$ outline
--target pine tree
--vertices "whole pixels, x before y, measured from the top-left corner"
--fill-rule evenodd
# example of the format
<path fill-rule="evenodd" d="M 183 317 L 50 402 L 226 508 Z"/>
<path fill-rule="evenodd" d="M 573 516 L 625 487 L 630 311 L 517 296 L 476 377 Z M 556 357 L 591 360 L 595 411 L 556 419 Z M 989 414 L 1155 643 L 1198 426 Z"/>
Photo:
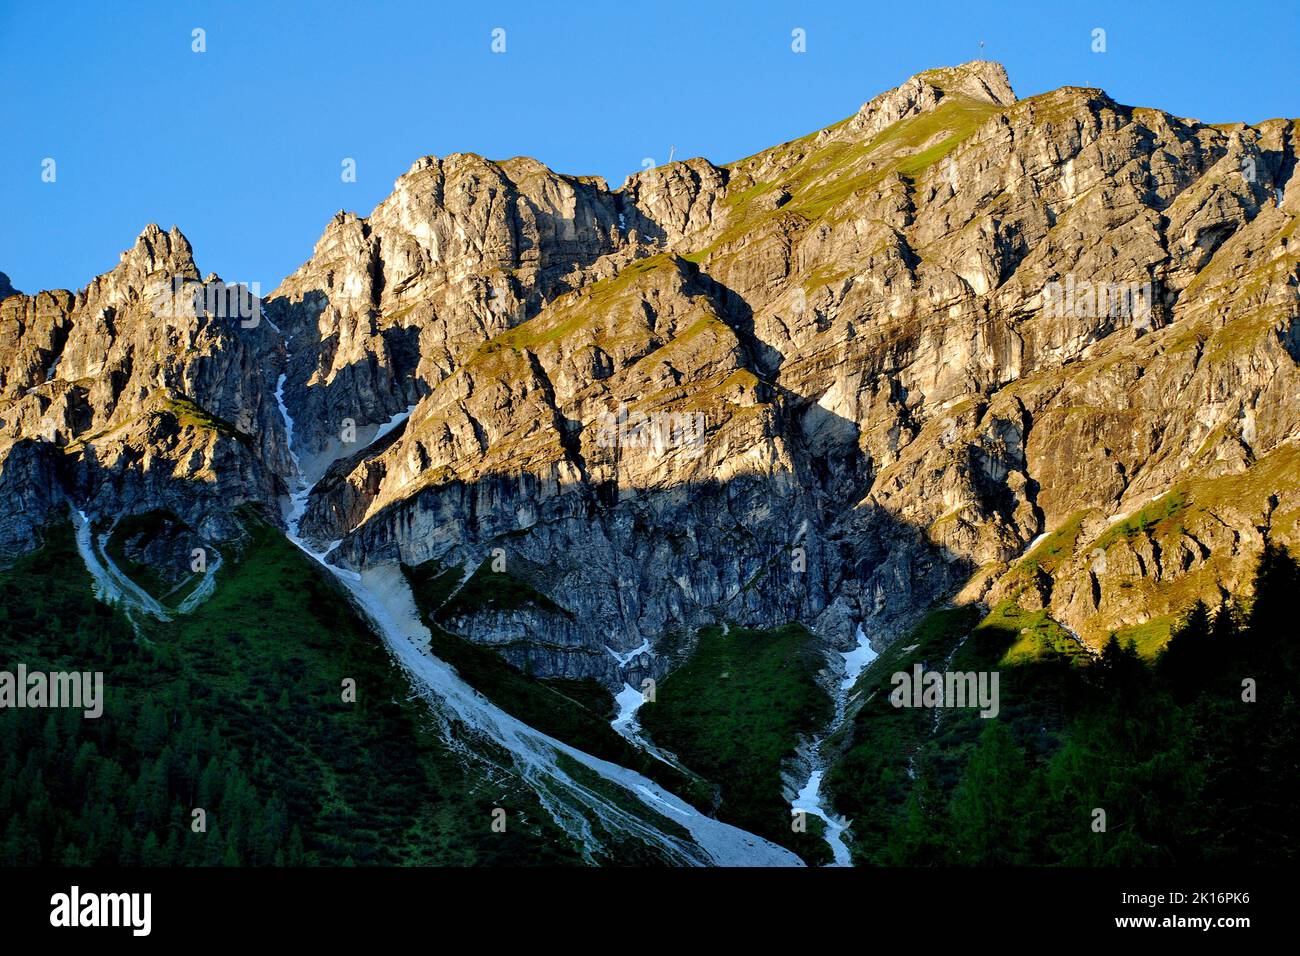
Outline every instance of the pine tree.
<path fill-rule="evenodd" d="M 1211 630 L 1211 646 L 1216 654 L 1222 655 L 1239 652 L 1238 644 L 1241 628 L 1240 616 L 1232 601 L 1224 601 L 1214 612 Z"/>
<path fill-rule="evenodd" d="M 163 853 L 161 844 L 156 834 L 150 831 L 143 842 L 141 849 L 141 865 L 147 867 L 158 867 L 166 864 L 165 854 Z"/>
<path fill-rule="evenodd" d="M 982 733 L 976 749 L 954 794 L 950 809 L 956 862 L 969 865 L 1018 865 L 1026 862 L 1024 816 L 1031 808 L 1027 799 L 1028 770 L 1023 752 L 1016 744 L 1005 724 L 993 718 Z"/>
<path fill-rule="evenodd" d="M 921 760 L 915 781 L 903 811 L 902 823 L 889 834 L 886 854 L 891 865 L 910 866 L 937 866 L 945 863 L 949 850 L 948 818 L 944 795 L 936 780 L 932 762 L 928 760 Z"/>
<path fill-rule="evenodd" d="M 1159 672 L 1180 700 L 1187 700 L 1199 693 L 1212 661 L 1210 646 L 1211 619 L 1209 610 L 1203 601 L 1197 600 L 1174 631 L 1159 658 L 1157 666 Z"/>
<path fill-rule="evenodd" d="M 1248 623 L 1253 639 L 1262 642 L 1293 635 L 1296 629 L 1292 609 L 1297 585 L 1300 581 L 1295 563 L 1285 548 L 1266 540 L 1254 576 L 1254 597 L 1248 619 Z"/>

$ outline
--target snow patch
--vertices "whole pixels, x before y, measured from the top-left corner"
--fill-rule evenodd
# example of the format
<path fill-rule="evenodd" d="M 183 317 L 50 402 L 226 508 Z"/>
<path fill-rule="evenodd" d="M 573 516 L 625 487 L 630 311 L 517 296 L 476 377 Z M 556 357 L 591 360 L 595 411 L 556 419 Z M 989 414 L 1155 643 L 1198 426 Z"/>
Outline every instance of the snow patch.
<path fill-rule="evenodd" d="M 849 850 L 843 839 L 843 834 L 847 828 L 847 822 L 830 814 L 823 808 L 820 787 L 824 772 L 821 768 L 812 772 L 806 784 L 791 802 L 792 813 L 801 811 L 822 820 L 825 824 L 824 837 L 832 850 L 834 861 L 834 866 L 847 867 L 852 865 Z"/>
<path fill-rule="evenodd" d="M 859 623 L 855 635 L 858 645 L 854 650 L 841 654 L 845 662 L 845 676 L 841 683 L 841 691 L 849 691 L 865 669 L 878 658 L 879 654 L 872 647 L 863 627 Z"/>
<path fill-rule="evenodd" d="M 613 656 L 618 663 L 620 667 L 627 667 L 637 656 L 650 650 L 650 642 L 647 638 L 636 648 L 622 655 L 605 645 L 605 649 Z"/>
<path fill-rule="evenodd" d="M 215 588 L 215 575 L 222 565 L 221 554 L 212 548 L 214 559 L 207 567 L 202 579 L 186 597 L 174 609 L 169 608 L 142 588 L 117 566 L 106 550 L 112 531 L 95 536 L 92 532 L 92 523 L 85 513 L 75 507 L 71 509 L 78 552 L 92 578 L 95 597 L 106 603 L 120 606 L 134 625 L 133 613 L 144 612 L 163 622 L 171 621 L 173 613 L 188 614 L 211 596 Z M 178 590 L 188 582 L 188 578 L 172 590 Z"/>
<path fill-rule="evenodd" d="M 1027 555 L 1050 536 L 1053 532 L 1044 532 L 1033 539 L 1025 548 L 1021 553 L 1021 556 Z"/>
<path fill-rule="evenodd" d="M 644 694 L 625 682 L 623 689 L 614 697 L 618 707 L 618 714 L 611 723 L 612 728 L 628 739 L 633 739 L 637 728 L 636 719 L 636 713 L 645 701 Z"/>

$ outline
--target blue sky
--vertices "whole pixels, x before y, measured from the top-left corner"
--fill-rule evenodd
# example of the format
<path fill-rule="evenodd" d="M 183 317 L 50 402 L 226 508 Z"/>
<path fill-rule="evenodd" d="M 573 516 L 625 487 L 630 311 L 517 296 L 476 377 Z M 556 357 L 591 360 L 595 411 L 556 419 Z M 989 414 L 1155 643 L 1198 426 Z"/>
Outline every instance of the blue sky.
<path fill-rule="evenodd" d="M 496 159 L 529 154 L 562 172 L 603 175 L 615 186 L 649 159 L 699 155 L 724 163 L 839 120 L 877 93 L 924 69 L 982 57 L 1003 62 L 1020 97 L 1067 85 L 1101 86 L 1119 101 L 1215 122 L 1300 116 L 1300 5 L 1289 1 L 1248 9 L 1222 2 L 1057 4 L 1053 3 L 762 2 L 510 3 L 374 2 L 18 2 L 0 0 L 0 267 L 22 291 L 80 286 L 111 267 L 147 223 L 176 224 L 191 240 L 200 269 L 269 289 L 307 257 L 329 217 L 340 208 L 367 214 L 418 156 L 472 150 Z M 791 52 L 793 29 L 806 30 L 807 53 Z M 343 159 L 356 160 L 357 182 L 341 181 Z M 492 30 L 505 29 L 506 53 L 492 53 Z M 206 53 L 191 51 L 194 28 L 206 30 Z M 1092 52 L 1093 29 L 1106 30 L 1106 53 Z M 45 158 L 55 159 L 55 182 L 41 181 Z"/>

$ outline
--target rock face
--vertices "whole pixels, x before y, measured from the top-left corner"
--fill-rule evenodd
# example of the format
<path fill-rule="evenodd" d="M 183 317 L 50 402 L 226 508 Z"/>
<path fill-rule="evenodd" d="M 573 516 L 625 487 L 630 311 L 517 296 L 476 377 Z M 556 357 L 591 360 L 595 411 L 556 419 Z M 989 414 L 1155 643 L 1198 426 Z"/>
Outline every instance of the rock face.
<path fill-rule="evenodd" d="M 290 358 L 285 394 L 301 427 L 296 439 L 300 455 L 309 461 L 349 452 L 365 444 L 364 430 L 354 443 L 342 438 L 346 420 L 360 427 L 382 423 L 416 403 L 484 341 L 535 316 L 548 301 L 601 275 L 612 275 L 631 255 L 612 256 L 627 246 L 618 229 L 618 201 L 599 180 L 560 176 L 528 158 L 496 163 L 468 154 L 419 160 L 366 220 L 341 212 L 328 226 L 311 259 L 283 282 L 268 302 L 268 312 L 286 335 Z"/>
<path fill-rule="evenodd" d="M 282 342 L 267 323 L 242 319 L 215 295 L 204 297 L 219 281 L 201 282 L 188 243 L 177 229 L 167 233 L 150 225 L 114 269 L 74 295 L 63 291 L 10 296 L 0 306 L 0 458 L 4 458 L 0 518 L 7 530 L 0 553 L 14 553 L 40 541 L 34 530 L 44 523 L 48 509 L 70 503 L 93 517 L 111 520 L 142 511 L 168 508 L 216 542 L 240 533 L 233 510 L 251 501 L 276 511 L 290 465 L 282 422 L 274 396 L 274 369 L 284 366 Z M 38 509 L 20 507 L 23 501 L 40 504 Z"/>
<path fill-rule="evenodd" d="M 395 561 L 472 569 L 489 560 L 547 600 L 458 613 L 446 625 L 541 675 L 592 676 L 610 685 L 663 671 L 703 624 L 779 625 L 797 619 L 842 651 L 860 627 L 886 643 L 936 601 L 954 598 L 1044 611 L 1088 641 L 1167 626 L 1188 602 L 1238 588 L 1265 535 L 1296 545 L 1300 510 L 1300 259 L 1297 121 L 1212 126 L 1114 102 L 1098 89 L 1066 88 L 1017 102 L 1001 66 L 980 62 L 919 74 L 841 123 L 722 168 L 698 158 L 638 173 L 616 192 L 597 179 L 559 175 L 526 158 L 495 163 L 470 154 L 419 160 L 370 216 L 336 215 L 308 260 L 269 297 L 257 327 L 193 312 L 160 318 L 144 305 L 149 283 L 176 279 L 205 290 L 183 237 L 149 228 L 117 268 L 82 291 L 7 298 L 0 327 L 0 556 L 35 540 L 50 488 L 99 514 L 166 506 L 214 540 L 234 533 L 231 508 L 246 501 L 273 512 L 294 473 L 276 391 L 293 421 L 293 447 L 313 488 L 300 529 L 352 567 Z"/>

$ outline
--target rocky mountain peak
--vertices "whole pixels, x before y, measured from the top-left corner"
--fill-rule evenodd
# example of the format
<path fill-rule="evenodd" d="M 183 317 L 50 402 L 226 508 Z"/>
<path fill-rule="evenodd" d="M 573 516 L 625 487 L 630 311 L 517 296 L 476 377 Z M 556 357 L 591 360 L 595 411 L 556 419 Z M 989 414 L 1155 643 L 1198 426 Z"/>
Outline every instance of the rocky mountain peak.
<path fill-rule="evenodd" d="M 12 295 L 20 294 L 12 285 L 8 276 L 0 271 L 0 301 Z"/>
<path fill-rule="evenodd" d="M 194 267 L 192 246 L 175 224 L 165 233 L 157 223 L 150 223 L 141 232 L 132 248 L 122 253 L 120 264 L 156 271 L 171 268 L 182 270 Z"/>
<path fill-rule="evenodd" d="M 950 94 L 958 94 L 1001 106 L 1009 106 L 1015 102 L 1016 98 L 1004 66 L 996 61 L 974 60 L 957 66 L 937 68 L 921 72 L 912 78 L 930 84 Z"/>
<path fill-rule="evenodd" d="M 947 98 L 962 97 L 975 102 L 1003 107 L 1012 105 L 1016 99 L 1004 67 L 994 61 L 972 61 L 958 66 L 932 69 L 916 74 L 900 86 L 880 94 L 864 105 L 849 123 L 849 128 L 854 134 L 873 136 L 899 120 L 934 110 Z"/>
<path fill-rule="evenodd" d="M 144 228 L 132 246 L 120 254 L 119 263 L 114 269 L 92 281 L 78 298 L 85 302 L 96 302 L 100 308 L 119 308 L 126 303 L 156 295 L 165 284 L 176 278 L 199 281 L 200 274 L 194 260 L 191 244 L 176 226 L 165 232 L 157 224 L 151 223 Z"/>

